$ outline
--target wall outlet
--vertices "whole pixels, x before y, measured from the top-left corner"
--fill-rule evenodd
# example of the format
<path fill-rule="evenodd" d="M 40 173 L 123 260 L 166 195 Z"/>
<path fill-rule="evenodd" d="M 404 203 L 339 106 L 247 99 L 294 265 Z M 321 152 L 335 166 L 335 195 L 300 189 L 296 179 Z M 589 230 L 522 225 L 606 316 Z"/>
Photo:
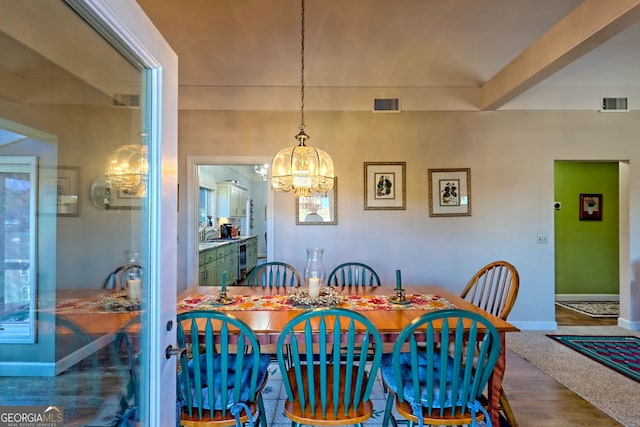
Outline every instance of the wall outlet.
<path fill-rule="evenodd" d="M 537 243 L 540 244 L 548 244 L 548 235 L 545 233 L 538 233 L 537 236 Z"/>

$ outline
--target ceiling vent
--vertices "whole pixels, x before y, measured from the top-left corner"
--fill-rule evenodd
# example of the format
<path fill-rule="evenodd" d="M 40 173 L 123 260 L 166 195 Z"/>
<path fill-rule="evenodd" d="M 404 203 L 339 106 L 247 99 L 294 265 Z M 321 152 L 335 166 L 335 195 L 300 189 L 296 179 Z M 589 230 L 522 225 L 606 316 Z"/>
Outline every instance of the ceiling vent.
<path fill-rule="evenodd" d="M 400 112 L 400 103 L 399 98 L 374 98 L 373 111 L 376 112 Z"/>
<path fill-rule="evenodd" d="M 601 105 L 601 112 L 625 112 L 629 111 L 628 102 L 628 97 L 603 97 Z"/>
<path fill-rule="evenodd" d="M 113 99 L 112 97 L 114 107 L 136 108 L 140 108 L 140 94 L 114 94 Z"/>

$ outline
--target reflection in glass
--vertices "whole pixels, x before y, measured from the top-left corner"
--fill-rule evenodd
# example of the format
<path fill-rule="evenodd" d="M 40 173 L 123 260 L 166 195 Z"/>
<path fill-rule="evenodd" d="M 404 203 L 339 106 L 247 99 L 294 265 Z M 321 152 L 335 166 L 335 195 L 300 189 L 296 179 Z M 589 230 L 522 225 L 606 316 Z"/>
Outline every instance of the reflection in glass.
<path fill-rule="evenodd" d="M 0 342 L 34 342 L 34 320 L 33 305 L 34 285 L 32 281 L 35 258 L 33 248 L 35 239 L 33 227 L 35 212 L 35 171 L 36 161 L 35 157 L 3 156 L 0 160 L 0 220 L 4 226 L 0 228 L 0 257 L 2 261 L 0 280 Z"/>
<path fill-rule="evenodd" d="M 0 249 L 4 266 L 0 278 L 0 309 L 3 314 L 27 313 L 21 316 L 15 315 L 9 327 L 0 327 L 0 368 L 0 401 L 25 406 L 35 402 L 64 408 L 64 426 L 98 425 L 97 416 L 110 416 L 109 425 L 123 413 L 120 404 L 105 406 L 110 397 L 127 390 L 144 399 L 131 399 L 127 405 L 138 405 L 142 414 L 149 413 L 148 394 L 138 393 L 139 384 L 119 375 L 124 371 L 110 355 L 112 340 L 130 319 L 140 314 L 145 318 L 149 257 L 150 226 L 147 191 L 119 188 L 95 200 L 91 191 L 93 182 L 105 182 L 105 162 L 121 146 L 135 146 L 144 158 L 135 157 L 146 166 L 148 159 L 145 96 L 145 71 L 131 53 L 115 47 L 119 37 L 104 38 L 64 1 L 48 2 L 26 0 L 18 2 L 0 2 L 0 13 L 10 25 L 0 27 L 0 137 Z M 127 250 L 139 253 L 142 270 L 140 292 L 142 303 L 132 308 L 122 289 L 104 289 L 105 280 L 124 262 L 123 255 Z M 135 359 L 140 362 L 141 378 L 148 382 L 149 357 L 147 329 L 138 327 L 140 350 Z M 1 161 L 14 157 L 32 158 L 33 169 L 10 169 Z M 15 335 L 23 324 L 32 329 L 31 340 L 17 343 Z M 67 196 L 73 196 L 77 181 L 77 206 L 67 209 Z M 62 320 L 75 328 L 60 329 Z M 98 362 L 99 377 L 94 375 L 94 362 Z M 72 338 L 82 338 L 77 345 L 71 345 Z M 108 296 L 114 304 L 100 303 Z M 12 342 L 7 331 L 15 329 Z M 80 7 L 91 2 L 73 2 Z M 150 425 L 142 416 L 141 425 Z"/>

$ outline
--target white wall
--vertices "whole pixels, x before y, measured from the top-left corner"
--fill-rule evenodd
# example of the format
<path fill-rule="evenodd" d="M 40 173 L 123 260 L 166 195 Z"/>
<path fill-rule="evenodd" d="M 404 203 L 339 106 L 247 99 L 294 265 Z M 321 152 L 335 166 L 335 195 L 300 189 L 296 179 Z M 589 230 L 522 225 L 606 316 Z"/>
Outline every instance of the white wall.
<path fill-rule="evenodd" d="M 629 176 L 630 208 L 630 258 L 635 264 L 640 254 L 639 221 L 634 213 L 640 210 L 640 174 L 632 168 L 640 155 L 636 139 L 640 129 L 639 113 L 607 114 L 592 112 L 405 112 L 398 114 L 378 114 L 367 112 L 311 112 L 306 114 L 307 132 L 311 137 L 310 144 L 330 152 L 340 183 L 338 195 L 338 226 L 296 226 L 292 194 L 275 194 L 274 259 L 283 260 L 303 270 L 307 246 L 325 247 L 325 263 L 328 269 L 345 260 L 357 260 L 373 265 L 387 286 L 393 285 L 395 269 L 402 269 L 403 284 L 437 284 L 457 293 L 482 265 L 498 259 L 508 260 L 518 268 L 521 280 L 520 294 L 509 320 L 522 328 L 555 328 L 554 294 L 553 195 L 553 160 L 628 160 L 631 165 Z M 268 156 L 287 145 L 293 145 L 297 126 L 295 112 L 224 112 L 180 111 L 180 162 L 188 155 L 205 155 L 217 150 L 235 156 Z M 407 209 L 400 211 L 372 211 L 363 209 L 363 163 L 369 161 L 406 161 Z M 471 168 L 472 217 L 430 218 L 428 211 L 428 168 Z M 629 301 L 623 303 L 623 316 L 632 321 L 640 316 Z M 548 245 L 537 245 L 536 234 L 543 232 L 550 236 Z M 622 260 L 623 277 L 627 277 L 630 260 Z M 179 256 L 179 272 L 184 270 L 184 258 Z M 184 218 L 180 218 L 179 231 L 183 233 Z M 184 183 L 186 173 L 181 170 L 179 180 Z M 628 280 L 621 287 L 630 287 Z"/>

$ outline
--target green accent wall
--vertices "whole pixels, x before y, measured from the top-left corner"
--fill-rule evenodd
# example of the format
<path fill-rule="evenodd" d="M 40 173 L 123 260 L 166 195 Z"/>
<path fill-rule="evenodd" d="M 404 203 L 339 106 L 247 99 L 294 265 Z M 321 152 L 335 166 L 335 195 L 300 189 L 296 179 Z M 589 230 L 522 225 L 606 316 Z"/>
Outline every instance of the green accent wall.
<path fill-rule="evenodd" d="M 561 209 L 555 211 L 555 272 L 556 294 L 619 294 L 619 203 L 618 180 L 619 174 L 617 162 L 582 162 L 556 161 L 554 166 L 555 170 L 555 202 L 561 202 Z M 580 221 L 579 216 L 580 194 L 603 194 L 601 221 Z"/>

